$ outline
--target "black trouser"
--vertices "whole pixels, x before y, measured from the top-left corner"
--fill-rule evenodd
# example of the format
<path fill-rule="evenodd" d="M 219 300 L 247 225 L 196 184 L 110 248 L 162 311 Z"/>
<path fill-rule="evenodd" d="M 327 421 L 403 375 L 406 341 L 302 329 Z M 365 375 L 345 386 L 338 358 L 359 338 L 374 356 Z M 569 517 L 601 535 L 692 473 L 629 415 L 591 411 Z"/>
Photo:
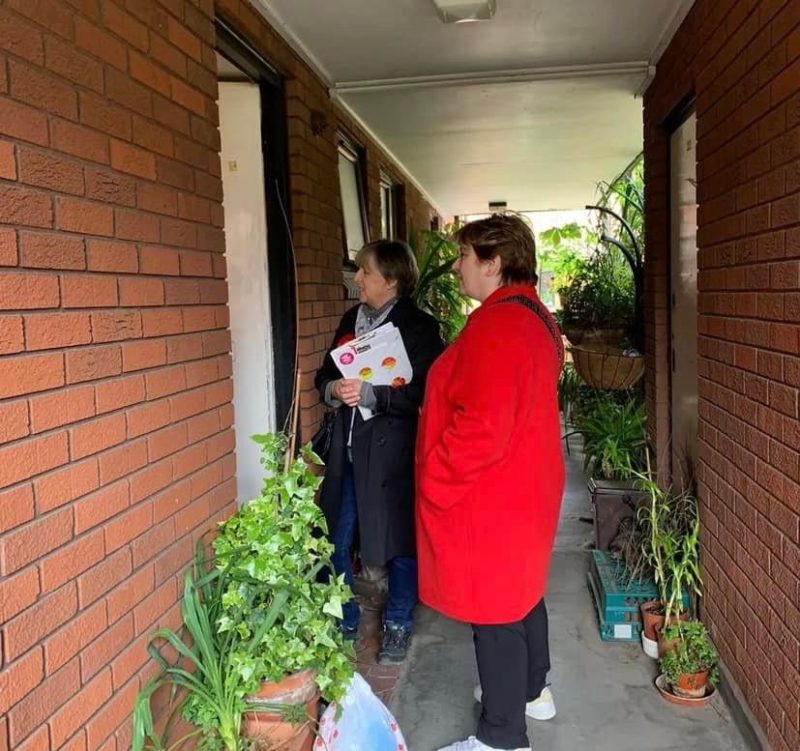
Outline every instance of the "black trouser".
<path fill-rule="evenodd" d="M 545 686 L 547 674 L 550 669 L 548 635 L 548 621 L 545 603 L 543 598 L 521 622 L 496 625 L 472 625 L 478 669 L 482 691 L 482 709 L 476 738 L 494 749 L 515 749 L 530 746 L 526 730 L 525 705 L 538 697 Z"/>

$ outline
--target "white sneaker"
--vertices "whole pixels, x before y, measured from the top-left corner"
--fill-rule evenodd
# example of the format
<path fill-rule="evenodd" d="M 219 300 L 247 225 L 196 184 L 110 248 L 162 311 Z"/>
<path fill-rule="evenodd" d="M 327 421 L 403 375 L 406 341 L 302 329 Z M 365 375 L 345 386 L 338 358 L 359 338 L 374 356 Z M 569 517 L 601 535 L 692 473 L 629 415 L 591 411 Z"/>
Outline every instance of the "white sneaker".
<path fill-rule="evenodd" d="M 437 751 L 499 751 L 491 747 L 478 740 L 475 736 L 471 736 L 465 740 L 457 742 L 441 748 Z M 516 751 L 532 751 L 530 747 L 524 747 L 513 750 Z"/>
<path fill-rule="evenodd" d="M 526 704 L 526 715 L 533 719 L 545 721 L 551 719 L 556 716 L 556 710 L 553 697 L 549 687 L 545 687 L 537 698 L 531 701 Z M 477 703 L 481 703 L 482 697 L 482 688 L 479 683 L 474 690 L 474 697 Z"/>

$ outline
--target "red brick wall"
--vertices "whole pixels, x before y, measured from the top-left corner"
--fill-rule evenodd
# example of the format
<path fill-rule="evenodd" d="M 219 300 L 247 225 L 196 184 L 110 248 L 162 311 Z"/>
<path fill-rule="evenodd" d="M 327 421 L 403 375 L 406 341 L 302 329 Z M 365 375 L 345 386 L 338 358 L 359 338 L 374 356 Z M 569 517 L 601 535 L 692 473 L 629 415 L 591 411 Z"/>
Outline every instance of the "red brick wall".
<path fill-rule="evenodd" d="M 800 385 L 800 80 L 800 3 L 790 0 L 698 0 L 657 67 L 657 75 L 645 96 L 648 340 L 647 393 L 652 435 L 665 477 L 668 473 L 669 405 L 668 330 L 668 150 L 664 121 L 688 94 L 695 92 L 698 122 L 699 280 L 699 490 L 702 509 L 705 586 L 703 610 L 726 664 L 772 746 L 781 751 L 800 749 L 800 488 L 798 396 Z"/>
<path fill-rule="evenodd" d="M 156 624 L 176 624 L 180 577 L 197 537 L 234 509 L 235 481 L 231 369 L 217 121 L 213 15 L 218 11 L 287 75 L 292 208 L 299 263 L 304 425 L 310 431 L 319 415 L 310 381 L 344 305 L 341 281 L 341 220 L 335 139 L 339 118 L 323 87 L 251 8 L 235 0 L 148 0 L 6 0 L 0 4 L 0 655 L 0 749 L 126 749 L 129 742 L 129 715 L 137 689 L 147 677 L 145 643 Z M 376 175 L 386 157 L 354 129 L 368 150 L 371 232 L 379 234 Z M 310 108 L 325 111 L 331 127 L 319 137 L 310 132 Z M 431 213 L 410 185 L 407 198 L 418 214 Z"/>
<path fill-rule="evenodd" d="M 175 623 L 180 574 L 198 536 L 232 509 L 235 496 L 228 319 L 215 103 L 214 34 L 210 5 L 140 0 L 126 3 L 7 0 L 0 11 L 0 429 L 0 623 L 2 627 L 2 672 L 0 676 L 0 748 L 127 748 L 128 716 L 143 677 L 146 637 L 157 622 Z"/>

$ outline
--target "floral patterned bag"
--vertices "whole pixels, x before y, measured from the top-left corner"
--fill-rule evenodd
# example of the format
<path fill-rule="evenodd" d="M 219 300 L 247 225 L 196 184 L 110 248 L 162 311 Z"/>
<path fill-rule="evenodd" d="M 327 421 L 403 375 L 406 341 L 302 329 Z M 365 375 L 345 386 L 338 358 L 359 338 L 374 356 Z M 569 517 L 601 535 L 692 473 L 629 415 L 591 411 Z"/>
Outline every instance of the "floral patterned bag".
<path fill-rule="evenodd" d="M 396 751 L 408 751 L 405 741 L 395 719 L 383 703 L 375 695 L 366 681 L 356 672 L 341 705 L 341 711 L 337 719 L 337 705 L 331 702 L 320 720 L 319 735 L 314 744 L 314 751 Z"/>

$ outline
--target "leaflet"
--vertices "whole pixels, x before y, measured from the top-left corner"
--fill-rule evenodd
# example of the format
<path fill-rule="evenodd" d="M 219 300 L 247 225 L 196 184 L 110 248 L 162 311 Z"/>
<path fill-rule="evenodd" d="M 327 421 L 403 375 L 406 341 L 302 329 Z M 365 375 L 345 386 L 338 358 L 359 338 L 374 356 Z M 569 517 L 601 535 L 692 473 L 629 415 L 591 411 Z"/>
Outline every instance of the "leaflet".
<path fill-rule="evenodd" d="M 374 385 L 386 385 L 394 387 L 403 386 L 412 381 L 413 371 L 400 332 L 392 323 L 386 323 L 362 336 L 348 342 L 332 351 L 331 356 L 344 378 L 358 378 Z M 363 419 L 368 420 L 373 416 L 373 412 L 363 407 L 359 407 Z"/>

